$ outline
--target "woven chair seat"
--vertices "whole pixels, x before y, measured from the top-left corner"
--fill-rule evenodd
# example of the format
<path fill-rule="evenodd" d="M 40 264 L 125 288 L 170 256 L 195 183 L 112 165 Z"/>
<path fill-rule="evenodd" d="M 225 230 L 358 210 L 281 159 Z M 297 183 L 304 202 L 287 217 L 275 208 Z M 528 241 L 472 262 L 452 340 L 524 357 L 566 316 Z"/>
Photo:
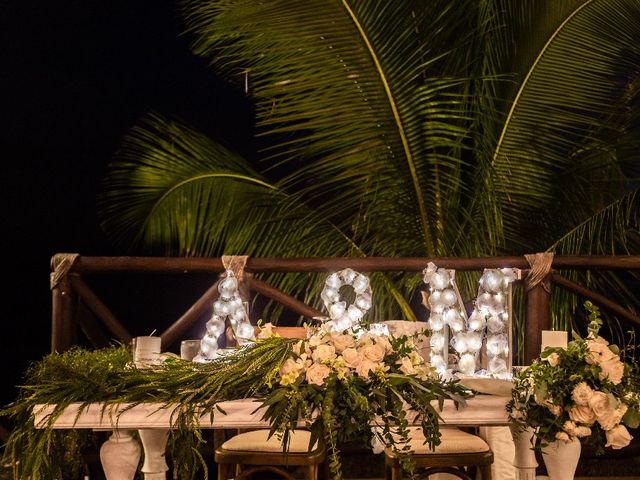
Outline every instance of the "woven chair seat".
<path fill-rule="evenodd" d="M 281 441 L 275 434 L 269 438 L 269 430 L 254 430 L 233 436 L 222 445 L 222 448 L 228 451 L 247 451 L 277 453 L 282 453 L 283 449 Z M 309 450 L 310 432 L 303 430 L 295 430 L 290 433 L 289 453 L 307 453 Z M 317 447 L 317 442 L 312 449 L 314 451 Z"/>

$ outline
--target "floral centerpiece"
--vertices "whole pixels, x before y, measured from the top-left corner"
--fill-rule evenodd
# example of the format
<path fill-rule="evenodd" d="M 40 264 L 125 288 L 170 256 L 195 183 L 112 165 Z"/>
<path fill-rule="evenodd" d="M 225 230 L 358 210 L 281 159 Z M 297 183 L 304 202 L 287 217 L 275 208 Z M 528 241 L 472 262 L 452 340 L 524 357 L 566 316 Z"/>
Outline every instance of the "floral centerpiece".
<path fill-rule="evenodd" d="M 359 327 L 337 332 L 333 331 L 326 325 L 309 330 L 307 338 L 292 345 L 291 354 L 272 374 L 269 380 L 269 393 L 264 402 L 267 407 L 265 416 L 272 423 L 272 431 L 281 434 L 285 449 L 290 430 L 298 428 L 300 419 L 308 419 L 306 427 L 312 432 L 311 443 L 323 438 L 328 450 L 330 468 L 334 478 L 341 478 L 339 446 L 342 442 L 357 440 L 374 447 L 378 445 L 392 448 L 408 473 L 413 470 L 408 434 L 409 423 L 421 424 L 427 442 L 433 449 L 440 441 L 437 410 L 432 403 L 451 399 L 459 404 L 463 403 L 467 390 L 453 381 L 444 382 L 417 351 L 412 337 L 404 335 L 396 337 L 371 332 Z M 271 326 L 267 325 L 260 333 L 258 340 L 272 336 Z M 408 418 L 408 406 L 414 418 Z"/>
<path fill-rule="evenodd" d="M 619 349 L 597 334 L 602 324 L 597 307 L 586 301 L 585 306 L 589 313 L 588 337 L 582 338 L 574 333 L 574 339 L 568 343 L 567 348 L 546 348 L 532 365 L 515 375 L 512 398 L 507 407 L 511 419 L 515 424 L 534 429 L 536 438 L 535 448 L 539 450 L 556 441 L 567 442 L 575 438 L 594 446 L 597 454 L 603 453 L 605 447 L 620 449 L 628 445 L 633 438 L 627 428 L 637 428 L 640 423 L 640 392 L 638 388 L 638 373 L 635 366 L 621 361 Z"/>

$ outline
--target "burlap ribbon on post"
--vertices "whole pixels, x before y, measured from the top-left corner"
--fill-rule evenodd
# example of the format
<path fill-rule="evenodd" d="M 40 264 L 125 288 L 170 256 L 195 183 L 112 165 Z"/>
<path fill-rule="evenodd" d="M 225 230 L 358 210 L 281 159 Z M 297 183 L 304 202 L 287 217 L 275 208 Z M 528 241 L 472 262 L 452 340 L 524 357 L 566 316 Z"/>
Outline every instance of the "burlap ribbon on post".
<path fill-rule="evenodd" d="M 554 253 L 538 253 L 534 254 L 524 254 L 525 258 L 530 265 L 530 269 L 527 276 L 524 278 L 525 286 L 525 290 L 528 291 L 539 285 L 541 285 L 547 293 L 551 294 L 551 286 L 549 276 L 554 257 Z"/>
<path fill-rule="evenodd" d="M 66 282 L 67 275 L 75 261 L 80 255 L 77 253 L 60 253 L 53 256 L 51 263 L 52 271 L 50 275 L 50 289 L 52 290 L 57 287 L 67 288 L 67 280 Z"/>

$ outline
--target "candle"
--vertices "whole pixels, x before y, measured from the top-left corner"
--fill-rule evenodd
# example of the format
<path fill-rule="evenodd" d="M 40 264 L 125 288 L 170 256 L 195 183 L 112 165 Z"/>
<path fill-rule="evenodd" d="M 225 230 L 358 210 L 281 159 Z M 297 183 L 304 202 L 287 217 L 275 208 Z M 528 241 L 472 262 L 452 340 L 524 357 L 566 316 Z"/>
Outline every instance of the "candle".
<path fill-rule="evenodd" d="M 133 357 L 134 363 L 137 367 L 142 368 L 155 364 L 159 364 L 160 360 L 161 344 L 161 337 L 155 336 L 139 336 L 134 338 L 133 343 Z"/>
<path fill-rule="evenodd" d="M 558 347 L 566 349 L 567 347 L 567 341 L 568 335 L 566 331 L 558 331 L 542 330 L 541 348 L 541 352 L 545 350 L 548 347 Z"/>

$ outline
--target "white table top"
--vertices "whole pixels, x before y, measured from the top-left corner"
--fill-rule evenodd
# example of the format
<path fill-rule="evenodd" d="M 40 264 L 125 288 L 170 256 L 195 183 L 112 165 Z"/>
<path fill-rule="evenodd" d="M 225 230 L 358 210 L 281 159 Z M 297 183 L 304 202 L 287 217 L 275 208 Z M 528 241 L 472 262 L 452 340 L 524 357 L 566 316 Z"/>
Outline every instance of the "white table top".
<path fill-rule="evenodd" d="M 77 403 L 67 407 L 56 420 L 53 427 L 57 429 L 143 429 L 156 428 L 161 429 L 172 428 L 172 418 L 173 408 L 163 408 L 156 404 L 147 403 L 128 408 L 127 403 L 108 407 L 103 413 L 104 404 L 98 403 L 90 404 L 79 412 L 81 404 Z M 445 401 L 443 410 L 439 412 L 444 424 L 460 426 L 497 426 L 510 424 L 505 407 L 511 397 L 488 395 L 478 395 L 467 400 L 467 406 L 457 409 L 452 401 Z M 270 426 L 268 422 L 262 419 L 262 411 L 256 411 L 261 401 L 252 399 L 221 402 L 217 405 L 227 413 L 216 412 L 213 418 L 204 414 L 200 419 L 200 427 L 208 429 L 245 428 L 261 428 Z M 55 407 L 51 405 L 37 405 L 34 410 L 36 428 L 43 428 L 47 426 L 48 417 Z M 438 410 L 437 404 L 433 405 Z M 412 421 L 409 414 L 408 420 Z"/>

